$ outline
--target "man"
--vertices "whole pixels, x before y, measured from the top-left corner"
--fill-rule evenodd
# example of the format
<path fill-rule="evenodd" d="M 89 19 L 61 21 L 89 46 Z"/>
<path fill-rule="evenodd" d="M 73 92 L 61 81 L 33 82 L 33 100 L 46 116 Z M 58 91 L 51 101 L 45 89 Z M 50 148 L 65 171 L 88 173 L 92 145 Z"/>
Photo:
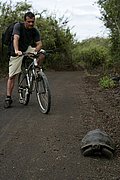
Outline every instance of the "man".
<path fill-rule="evenodd" d="M 9 108 L 11 105 L 13 101 L 12 100 L 12 94 L 15 82 L 15 78 L 17 74 L 21 72 L 21 68 L 22 62 L 23 57 L 22 52 L 37 52 L 41 50 L 42 44 L 40 35 L 38 31 L 34 26 L 35 20 L 35 15 L 31 12 L 27 12 L 24 16 L 24 22 L 22 23 L 16 23 L 14 26 L 12 36 L 12 41 L 10 47 L 10 52 L 9 71 L 9 75 L 7 83 L 7 97 L 6 97 L 4 106 L 5 108 Z M 41 61 L 43 61 L 45 57 L 44 51 L 41 52 L 38 59 L 38 63 Z"/>

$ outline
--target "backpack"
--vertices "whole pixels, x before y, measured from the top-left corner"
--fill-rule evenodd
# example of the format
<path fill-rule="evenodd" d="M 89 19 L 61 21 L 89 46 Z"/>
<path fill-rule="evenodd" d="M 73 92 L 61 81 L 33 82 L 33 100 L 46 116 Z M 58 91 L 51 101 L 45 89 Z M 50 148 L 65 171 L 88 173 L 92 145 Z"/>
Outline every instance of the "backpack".
<path fill-rule="evenodd" d="M 12 39 L 12 35 L 14 26 L 17 22 L 13 22 L 15 23 L 10 24 L 7 28 L 3 34 L 2 32 L 2 56 L 4 56 L 4 52 L 3 48 L 4 50 L 4 45 L 6 45 L 8 49 L 7 52 L 8 50 L 8 56 L 10 53 L 10 47 Z M 23 31 L 23 23 L 19 22 L 20 24 L 20 32 L 22 35 Z M 35 36 L 35 34 L 33 31 L 33 36 Z"/>
<path fill-rule="evenodd" d="M 4 45 L 8 46 L 7 47 L 7 54 L 9 57 L 10 51 L 10 47 L 12 39 L 12 34 L 14 26 L 17 22 L 13 22 L 15 23 L 10 24 L 5 31 L 5 32 L 2 33 L 2 58 L 4 55 Z M 21 22 L 20 24 L 20 32 L 21 30 Z"/>
<path fill-rule="evenodd" d="M 12 38 L 12 34 L 14 26 L 17 22 L 13 22 L 15 23 L 10 24 L 2 35 L 2 44 L 8 46 L 10 45 Z M 20 24 L 21 24 L 21 23 L 20 22 Z"/>

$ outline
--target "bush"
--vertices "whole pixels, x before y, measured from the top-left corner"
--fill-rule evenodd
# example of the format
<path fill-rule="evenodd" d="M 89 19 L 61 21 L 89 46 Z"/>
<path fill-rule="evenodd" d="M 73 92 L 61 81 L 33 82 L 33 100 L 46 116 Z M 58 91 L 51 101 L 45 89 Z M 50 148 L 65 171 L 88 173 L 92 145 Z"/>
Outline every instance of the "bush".
<path fill-rule="evenodd" d="M 107 89 L 105 88 L 111 88 L 115 87 L 115 83 L 111 78 L 106 75 L 107 76 L 105 76 L 101 78 L 100 79 L 99 85 L 103 88 Z"/>
<path fill-rule="evenodd" d="M 105 48 L 100 46 L 96 46 L 98 47 L 91 47 L 82 49 L 81 53 L 80 54 L 80 60 L 84 62 L 86 68 L 89 69 L 93 69 L 103 64 L 104 63 L 105 63 L 107 55 L 107 52 Z"/>
<path fill-rule="evenodd" d="M 112 62 L 111 63 L 111 58 L 109 50 L 110 45 L 110 41 L 111 40 L 107 39 L 96 37 L 97 38 L 92 38 L 84 40 L 80 43 L 78 42 L 75 47 L 73 51 L 73 58 L 76 65 L 77 66 L 81 66 L 83 68 L 91 69 L 91 70 L 98 67 L 99 66 L 106 67 L 106 68 L 110 66 Z"/>

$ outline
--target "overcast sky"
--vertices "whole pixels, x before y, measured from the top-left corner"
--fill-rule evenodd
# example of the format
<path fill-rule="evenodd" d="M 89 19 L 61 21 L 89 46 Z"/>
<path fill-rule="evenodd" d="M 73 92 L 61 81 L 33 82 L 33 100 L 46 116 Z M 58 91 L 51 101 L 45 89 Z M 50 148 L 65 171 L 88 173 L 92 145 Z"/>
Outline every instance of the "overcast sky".
<path fill-rule="evenodd" d="M 98 36 L 102 37 L 106 37 L 107 35 L 107 31 L 103 24 L 104 23 L 100 20 L 99 19 L 101 16 L 100 11 L 97 4 L 96 3 L 95 4 L 96 0 L 27 0 L 28 3 L 31 3 L 33 8 L 38 11 L 41 12 L 46 9 L 49 14 L 56 14 L 58 18 L 59 17 L 61 17 L 64 15 L 67 19 L 68 17 L 69 22 L 68 26 L 73 29 L 70 31 L 77 34 L 76 38 L 81 41 L 81 40 L 92 37 Z M 13 3 L 21 1 L 19 0 L 12 0 Z"/>

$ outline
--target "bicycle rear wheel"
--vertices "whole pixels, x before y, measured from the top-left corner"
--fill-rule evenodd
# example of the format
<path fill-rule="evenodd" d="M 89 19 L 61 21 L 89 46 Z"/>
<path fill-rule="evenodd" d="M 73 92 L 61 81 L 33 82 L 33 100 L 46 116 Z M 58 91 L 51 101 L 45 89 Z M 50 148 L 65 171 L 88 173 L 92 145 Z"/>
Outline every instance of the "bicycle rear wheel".
<path fill-rule="evenodd" d="M 49 85 L 48 80 L 44 72 L 40 72 L 39 71 L 38 76 L 36 80 L 36 94 L 39 106 L 40 106 L 40 109 L 42 113 L 46 114 L 50 111 L 51 103 L 51 95 Z"/>
<path fill-rule="evenodd" d="M 18 79 L 18 86 L 19 100 L 20 103 L 26 105 L 29 103 L 30 97 L 29 87 L 28 86 L 27 79 L 26 75 L 24 71 L 23 71 L 19 74 Z"/>

